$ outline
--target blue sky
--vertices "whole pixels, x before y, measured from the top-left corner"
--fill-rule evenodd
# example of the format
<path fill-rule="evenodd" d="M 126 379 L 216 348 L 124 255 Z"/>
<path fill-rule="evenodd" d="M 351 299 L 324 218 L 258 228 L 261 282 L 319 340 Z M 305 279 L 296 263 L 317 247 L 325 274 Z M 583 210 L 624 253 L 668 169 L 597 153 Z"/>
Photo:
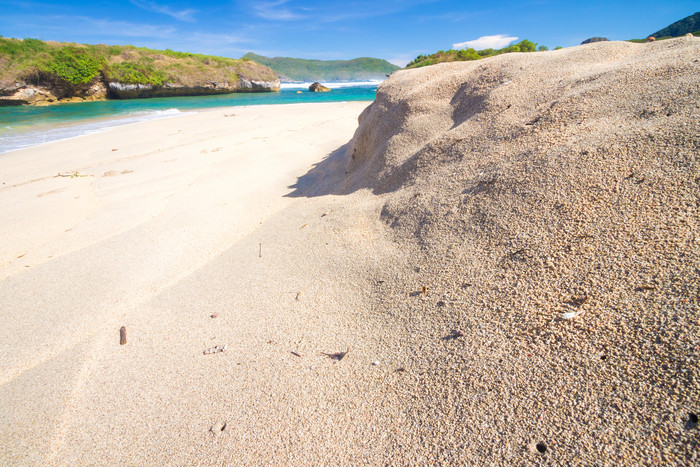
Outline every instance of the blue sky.
<path fill-rule="evenodd" d="M 129 44 L 153 48 L 219 55 L 237 58 L 250 51 L 264 55 L 325 59 L 347 59 L 365 56 L 383 58 L 401 65 L 418 55 L 452 48 L 454 44 L 500 45 L 510 38 L 527 39 L 550 48 L 574 46 L 590 36 L 602 36 L 615 40 L 643 37 L 700 9 L 700 2 L 663 0 L 615 1 L 585 0 L 568 2 L 541 0 L 498 1 L 410 0 L 336 0 L 314 1 L 290 0 L 236 0 L 222 1 L 166 0 L 82 1 L 75 0 L 53 1 L 0 0 L 0 36 L 86 43 Z M 474 42 L 485 35 L 492 39 Z"/>

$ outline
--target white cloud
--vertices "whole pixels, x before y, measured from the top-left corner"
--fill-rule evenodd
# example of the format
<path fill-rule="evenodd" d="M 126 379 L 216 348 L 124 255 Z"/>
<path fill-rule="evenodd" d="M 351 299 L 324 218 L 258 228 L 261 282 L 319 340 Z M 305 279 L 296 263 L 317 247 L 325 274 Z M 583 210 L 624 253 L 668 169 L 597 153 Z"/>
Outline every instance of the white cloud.
<path fill-rule="evenodd" d="M 288 9 L 281 7 L 289 0 L 280 0 L 273 2 L 259 3 L 255 4 L 254 9 L 257 15 L 263 19 L 277 21 L 294 21 L 304 19 L 305 15 L 298 14 Z"/>
<path fill-rule="evenodd" d="M 146 0 L 130 0 L 130 3 L 144 10 L 168 15 L 180 21 L 193 22 L 195 21 L 193 15 L 197 11 L 192 9 L 178 10 L 180 11 L 173 10 L 168 6 L 159 4 Z"/>
<path fill-rule="evenodd" d="M 473 48 L 477 50 L 482 50 L 491 48 L 496 49 L 502 48 L 507 46 L 512 42 L 518 39 L 518 37 L 512 37 L 504 35 L 495 35 L 491 36 L 483 36 L 475 40 L 452 44 L 452 48 L 454 49 Z"/>
<path fill-rule="evenodd" d="M 93 30 L 102 31 L 110 31 L 109 36 L 147 37 L 160 38 L 171 37 L 177 30 L 172 27 L 128 22 L 124 21 L 114 21 L 110 20 L 85 17 L 74 17 L 73 19 L 84 22 L 90 25 Z M 61 15 L 54 18 L 64 18 Z"/>

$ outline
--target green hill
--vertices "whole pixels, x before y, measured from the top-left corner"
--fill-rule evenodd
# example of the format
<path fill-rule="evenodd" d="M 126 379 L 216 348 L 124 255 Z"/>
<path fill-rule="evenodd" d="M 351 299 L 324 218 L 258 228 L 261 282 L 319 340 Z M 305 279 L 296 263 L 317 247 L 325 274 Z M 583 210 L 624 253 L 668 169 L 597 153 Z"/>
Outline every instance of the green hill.
<path fill-rule="evenodd" d="M 385 60 L 365 57 L 349 60 L 313 60 L 283 57 L 270 58 L 252 53 L 248 53 L 241 58 L 249 59 L 269 67 L 279 75 L 281 80 L 302 81 L 354 81 L 370 79 L 382 79 L 399 68 Z"/>
<path fill-rule="evenodd" d="M 55 102 L 63 100 L 90 100 L 110 98 L 132 98 L 211 94 L 250 91 L 270 91 L 279 90 L 279 82 L 273 70 L 252 61 L 179 52 L 168 50 L 154 50 L 130 46 L 89 45 L 70 43 L 46 42 L 35 39 L 13 39 L 0 37 L 0 105 L 13 105 Z"/>
<path fill-rule="evenodd" d="M 671 37 L 679 37 L 691 33 L 700 32 L 700 12 L 696 12 L 696 13 L 680 20 L 650 35 L 656 38 Z"/>

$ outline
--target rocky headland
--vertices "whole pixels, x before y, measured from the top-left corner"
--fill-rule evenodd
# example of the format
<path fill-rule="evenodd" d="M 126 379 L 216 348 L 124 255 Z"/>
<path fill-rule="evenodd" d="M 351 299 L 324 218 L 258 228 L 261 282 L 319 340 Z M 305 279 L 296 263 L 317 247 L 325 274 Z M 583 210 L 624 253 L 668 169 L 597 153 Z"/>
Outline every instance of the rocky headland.
<path fill-rule="evenodd" d="M 158 51 L 128 46 L 99 46 L 44 42 L 33 39 L 18 40 L 0 38 L 0 106 L 15 105 L 38 105 L 55 103 L 96 100 L 203 95 L 243 92 L 269 92 L 280 91 L 280 82 L 275 73 L 267 67 L 246 59 L 240 60 L 169 51 Z"/>

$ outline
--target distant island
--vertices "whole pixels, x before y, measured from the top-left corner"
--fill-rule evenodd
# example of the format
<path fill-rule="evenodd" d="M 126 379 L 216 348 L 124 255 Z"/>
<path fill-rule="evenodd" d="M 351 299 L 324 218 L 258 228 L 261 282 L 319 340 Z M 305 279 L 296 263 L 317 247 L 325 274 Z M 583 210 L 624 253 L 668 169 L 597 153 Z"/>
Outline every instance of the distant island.
<path fill-rule="evenodd" d="M 162 50 L 155 50 L 131 46 L 90 45 L 70 43 L 46 42 L 35 39 L 13 39 L 0 37 L 0 106 L 91 100 L 202 95 L 242 92 L 267 92 L 280 90 L 280 83 L 274 71 L 248 59 L 238 59 Z"/>
<path fill-rule="evenodd" d="M 314 60 L 284 57 L 277 57 L 271 58 L 253 53 L 248 53 L 241 58 L 248 59 L 264 65 L 275 71 L 282 82 L 299 81 L 356 81 L 376 79 L 383 79 L 394 71 L 401 68 L 381 59 L 365 57 L 348 60 Z"/>

